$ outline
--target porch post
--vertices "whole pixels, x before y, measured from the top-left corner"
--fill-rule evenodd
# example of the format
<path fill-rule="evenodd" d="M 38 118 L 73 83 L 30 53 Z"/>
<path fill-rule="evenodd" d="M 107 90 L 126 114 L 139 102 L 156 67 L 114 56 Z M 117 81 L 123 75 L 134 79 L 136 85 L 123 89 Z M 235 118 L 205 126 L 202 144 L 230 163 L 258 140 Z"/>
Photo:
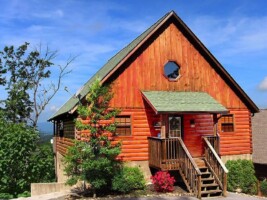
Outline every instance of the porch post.
<path fill-rule="evenodd" d="M 214 136 L 217 136 L 218 134 L 218 121 L 217 114 L 213 114 L 214 130 Z"/>
<path fill-rule="evenodd" d="M 161 138 L 165 139 L 166 137 L 166 122 L 165 118 L 166 118 L 164 114 L 163 114 L 160 116 L 161 120 L 161 125 L 162 123 L 161 128 Z"/>

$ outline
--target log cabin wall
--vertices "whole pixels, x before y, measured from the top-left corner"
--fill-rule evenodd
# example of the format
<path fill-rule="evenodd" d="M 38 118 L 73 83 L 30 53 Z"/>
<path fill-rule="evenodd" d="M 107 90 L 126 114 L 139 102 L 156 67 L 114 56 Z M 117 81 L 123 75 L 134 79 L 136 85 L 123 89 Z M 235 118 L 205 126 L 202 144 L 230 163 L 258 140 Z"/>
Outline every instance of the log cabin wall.
<path fill-rule="evenodd" d="M 159 115 L 155 115 L 153 110 L 149 108 L 147 109 L 140 109 L 136 108 L 138 109 L 124 109 L 122 113 L 120 114 L 122 115 L 126 114 L 131 116 L 131 136 L 121 136 L 115 137 L 115 141 L 121 141 L 122 143 L 122 152 L 120 156 L 123 160 L 134 161 L 144 161 L 148 160 L 148 142 L 147 137 L 150 136 L 157 136 L 158 131 L 153 127 L 153 122 L 158 121 L 159 121 Z"/>
<path fill-rule="evenodd" d="M 218 127 L 220 136 L 221 143 L 220 141 L 220 152 L 222 156 L 227 155 L 252 154 L 252 140 L 251 119 L 251 113 L 246 109 L 231 109 L 230 112 L 234 117 L 234 132 L 222 132 L 221 129 L 221 124 L 219 119 Z"/>
<path fill-rule="evenodd" d="M 133 127 L 133 138 L 124 139 L 123 144 L 123 157 L 128 160 L 145 160 L 147 157 L 147 142 L 146 137 L 154 134 L 150 127 L 152 125 L 147 124 L 149 118 L 145 110 L 146 107 L 140 91 L 147 90 L 176 91 L 197 91 L 206 92 L 229 110 L 235 115 L 235 131 L 231 133 L 220 133 L 221 137 L 221 155 L 242 154 L 251 153 L 251 135 L 250 112 L 242 101 L 232 89 L 230 85 L 225 81 L 195 47 L 189 41 L 185 35 L 177 29 L 176 25 L 171 22 L 162 28 L 159 33 L 152 35 L 152 39 L 136 53 L 134 57 L 115 73 L 109 80 L 112 84 L 114 94 L 114 98 L 111 102 L 111 107 L 120 107 L 123 111 L 132 112 L 134 116 L 132 121 Z M 175 61 L 180 67 L 180 71 L 181 77 L 176 81 L 168 81 L 163 74 L 163 67 L 169 61 Z M 188 129 L 191 134 L 197 134 L 193 140 L 192 136 L 186 143 L 189 145 L 193 145 L 196 139 L 200 137 L 200 133 L 206 134 L 201 126 L 200 130 L 195 133 Z M 204 120 L 201 123 L 205 124 L 206 117 L 198 116 L 197 120 Z M 210 124 L 208 124 L 207 133 L 212 131 Z M 185 120 L 189 120 L 189 115 Z"/>
<path fill-rule="evenodd" d="M 208 114 L 203 114 L 201 115 L 184 115 L 183 117 L 184 123 L 184 135 L 183 140 L 190 153 L 193 157 L 200 157 L 203 155 L 204 151 L 203 146 L 203 142 L 202 137 L 205 136 L 210 135 L 214 135 L 213 116 Z M 190 126 L 190 120 L 192 120 L 192 118 L 195 122 L 195 126 L 193 127 Z"/>
<path fill-rule="evenodd" d="M 73 140 L 75 137 L 75 124 L 73 119 L 68 119 L 63 121 L 63 135 L 60 136 L 60 122 L 57 123 L 56 132 L 56 147 L 57 151 L 63 155 L 66 153 L 68 147 L 74 144 L 73 141 Z"/>

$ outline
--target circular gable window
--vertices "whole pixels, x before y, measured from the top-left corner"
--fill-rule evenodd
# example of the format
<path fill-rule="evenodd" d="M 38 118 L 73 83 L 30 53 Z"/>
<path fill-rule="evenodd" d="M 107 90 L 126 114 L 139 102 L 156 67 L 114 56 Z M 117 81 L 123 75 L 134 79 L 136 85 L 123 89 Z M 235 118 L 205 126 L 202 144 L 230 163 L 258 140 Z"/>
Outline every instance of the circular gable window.
<path fill-rule="evenodd" d="M 174 61 L 170 61 L 164 65 L 164 73 L 165 77 L 169 79 L 170 81 L 177 80 L 180 74 L 179 73 L 180 68 L 179 65 L 177 65 Z"/>

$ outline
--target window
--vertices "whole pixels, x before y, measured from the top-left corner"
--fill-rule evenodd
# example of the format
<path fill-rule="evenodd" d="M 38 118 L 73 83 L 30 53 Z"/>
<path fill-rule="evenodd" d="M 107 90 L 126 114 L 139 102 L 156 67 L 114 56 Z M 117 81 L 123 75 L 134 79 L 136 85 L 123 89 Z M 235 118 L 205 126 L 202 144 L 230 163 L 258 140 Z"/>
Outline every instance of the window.
<path fill-rule="evenodd" d="M 115 118 L 116 126 L 116 134 L 120 136 L 130 136 L 131 134 L 131 117 L 128 115 L 120 115 L 122 116 L 118 116 Z"/>
<path fill-rule="evenodd" d="M 220 120 L 221 122 L 221 131 L 224 132 L 234 132 L 234 116 L 231 114 L 227 115 L 223 115 Z"/>
<path fill-rule="evenodd" d="M 169 62 L 165 64 L 164 69 L 164 74 L 167 79 L 168 77 L 168 80 L 172 81 L 177 80 L 180 74 L 179 73 L 180 67 L 174 62 L 173 61 L 169 61 Z"/>
<path fill-rule="evenodd" d="M 72 139 L 75 139 L 75 124 L 73 120 L 67 120 L 69 121 L 64 121 L 64 128 L 63 126 L 64 133 L 64 137 Z"/>

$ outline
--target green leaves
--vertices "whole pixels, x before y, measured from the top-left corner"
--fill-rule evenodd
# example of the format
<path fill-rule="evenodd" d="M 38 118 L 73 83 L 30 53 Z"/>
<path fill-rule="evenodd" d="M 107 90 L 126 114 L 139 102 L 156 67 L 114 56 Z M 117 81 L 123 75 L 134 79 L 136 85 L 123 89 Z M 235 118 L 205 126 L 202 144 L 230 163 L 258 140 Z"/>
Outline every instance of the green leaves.
<path fill-rule="evenodd" d="M 86 101 L 83 105 L 79 105 L 77 112 L 82 119 L 78 118 L 75 122 L 77 130 L 89 130 L 90 135 L 85 138 L 87 142 L 76 141 L 74 146 L 69 148 L 67 154 L 64 158 L 65 168 L 65 172 L 69 178 L 67 182 L 69 184 L 74 184 L 79 180 L 89 182 L 94 193 L 103 190 L 111 190 L 111 183 L 113 178 L 117 171 L 121 169 L 121 162 L 115 158 L 121 153 L 120 144 L 116 145 L 112 145 L 108 135 L 113 134 L 116 129 L 115 123 L 112 123 L 112 118 L 116 116 L 120 111 L 117 109 L 113 109 L 109 108 L 109 102 L 113 96 L 109 86 L 102 86 L 98 78 L 91 86 L 88 94 L 85 99 Z"/>
<path fill-rule="evenodd" d="M 70 58 L 65 66 L 58 65 L 59 69 L 59 72 L 56 77 L 57 81 L 54 83 L 47 83 L 47 79 L 51 76 L 51 72 L 50 68 L 55 65 L 52 61 L 56 56 L 57 52 L 49 50 L 48 47 L 44 50 L 40 44 L 39 49 L 29 50 L 29 43 L 26 42 L 15 49 L 14 46 L 6 46 L 0 53 L 0 85 L 4 85 L 8 97 L 0 102 L 4 105 L 3 109 L 5 112 L 7 119 L 15 123 L 21 123 L 19 122 L 27 123 L 32 122 L 32 126 L 36 127 L 38 119 L 45 108 L 58 91 L 61 85 L 61 79 L 71 71 L 65 71 L 74 58 Z"/>
<path fill-rule="evenodd" d="M 37 144 L 39 137 L 37 132 L 32 128 L 22 123 L 15 124 L 6 120 L 3 116 L 2 112 L 0 112 L 0 181 L 0 193 L 7 193 L 11 194 L 15 197 L 19 194 L 25 191 L 30 191 L 30 182 L 49 182 L 54 181 L 55 177 L 54 170 L 54 164 L 52 146 L 51 144 L 41 145 Z"/>
<path fill-rule="evenodd" d="M 123 167 L 121 171 L 115 175 L 115 176 L 112 182 L 112 189 L 116 191 L 118 191 L 122 193 L 128 193 L 134 190 L 143 190 L 145 187 L 146 182 L 143 174 L 140 169 L 141 168 L 135 167 Z"/>
<path fill-rule="evenodd" d="M 0 159 L 0 193 L 8 193 L 16 195 L 25 191 L 25 190 L 29 190 L 30 184 L 29 177 L 32 177 L 31 170 L 31 157 L 36 148 L 36 144 L 38 137 L 38 135 L 35 130 L 29 127 L 24 124 L 15 124 L 8 122 L 3 118 L 2 114 L 0 114 Z"/>
<path fill-rule="evenodd" d="M 226 166 L 227 167 L 229 171 L 228 176 L 228 186 L 227 186 L 229 191 L 234 191 L 238 188 L 242 189 L 242 192 L 250 194 L 255 194 L 257 190 L 257 179 L 256 179 L 254 167 L 252 161 L 248 160 L 244 160 L 238 159 L 240 160 L 231 160 L 227 161 Z"/>

